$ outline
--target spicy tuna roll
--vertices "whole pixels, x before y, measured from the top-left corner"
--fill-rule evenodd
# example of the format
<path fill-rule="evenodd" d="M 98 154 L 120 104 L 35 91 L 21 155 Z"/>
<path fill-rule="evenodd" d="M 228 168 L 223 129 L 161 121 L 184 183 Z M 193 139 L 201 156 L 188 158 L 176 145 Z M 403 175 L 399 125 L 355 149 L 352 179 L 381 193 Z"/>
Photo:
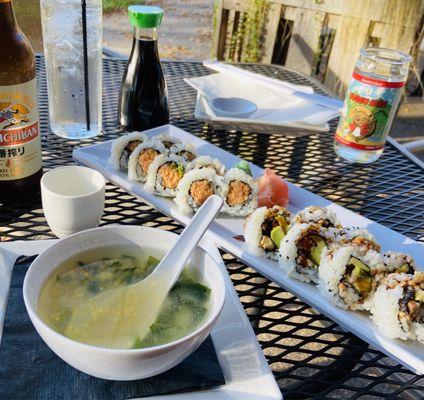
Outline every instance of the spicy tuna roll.
<path fill-rule="evenodd" d="M 162 154 L 155 158 L 149 168 L 147 176 L 146 189 L 157 195 L 167 197 L 175 197 L 177 187 L 185 172 L 185 162 L 179 157 L 173 154 L 168 155 Z"/>
<path fill-rule="evenodd" d="M 109 163 L 117 170 L 127 171 L 129 158 L 131 154 L 135 149 L 139 145 L 147 140 L 147 136 L 143 133 L 139 132 L 133 132 L 113 140 L 111 150 L 111 154 L 109 159 Z"/>
<path fill-rule="evenodd" d="M 209 168 L 215 170 L 216 173 L 221 176 L 224 176 L 226 172 L 226 169 L 224 165 L 217 159 L 212 159 L 211 157 L 207 156 L 199 156 L 192 161 L 187 164 L 187 171 L 194 169 L 198 169 Z"/>
<path fill-rule="evenodd" d="M 258 186 L 251 174 L 249 165 L 246 161 L 242 161 L 229 170 L 224 176 L 223 183 L 222 197 L 224 201 L 223 212 L 229 215 L 236 216 L 245 216 L 251 214 L 256 209 L 258 202 Z"/>
<path fill-rule="evenodd" d="M 178 143 L 170 147 L 169 151 L 171 154 L 175 154 L 180 157 L 184 159 L 186 163 L 193 161 L 197 156 L 194 146 L 187 144 Z"/>
<path fill-rule="evenodd" d="M 166 134 L 159 134 L 154 137 L 154 139 L 161 141 L 164 145 L 167 150 L 170 150 L 172 146 L 177 145 L 175 144 L 180 144 L 182 143 L 181 140 L 173 136 Z"/>
<path fill-rule="evenodd" d="M 215 194 L 220 195 L 222 190 L 222 178 L 216 174 L 214 170 L 210 169 L 196 169 L 187 172 L 178 184 L 176 196 L 174 200 L 180 211 L 186 214 L 190 214 L 196 212 L 205 201 L 211 196 Z"/>
<path fill-rule="evenodd" d="M 130 180 L 144 182 L 146 181 L 149 168 L 155 158 L 161 154 L 167 154 L 167 151 L 164 146 L 162 142 L 152 139 L 151 139 L 144 142 L 138 146 L 132 153 L 129 159 L 128 166 L 128 177 Z"/>
<path fill-rule="evenodd" d="M 340 228 L 342 227 L 341 224 L 336 215 L 333 211 L 326 208 L 315 206 L 309 206 L 302 210 L 297 213 L 294 218 L 294 222 L 299 223 L 315 223 L 327 228 L 331 227 Z"/>
<path fill-rule="evenodd" d="M 278 260 L 278 251 L 281 242 L 287 233 L 291 223 L 291 213 L 283 207 L 275 206 L 268 209 L 265 207 L 257 208 L 247 219 L 244 231 L 244 237 L 250 251 L 254 254 L 260 256 L 264 255 L 271 259 Z"/>
<path fill-rule="evenodd" d="M 331 300 L 335 304 L 343 308 L 349 308 L 354 310 L 369 309 L 372 304 L 372 299 L 379 282 L 384 276 L 385 268 L 382 257 L 379 252 L 375 251 L 371 246 L 358 245 L 354 243 L 340 245 L 335 245 L 330 248 L 323 251 L 319 271 L 319 288 L 323 295 Z"/>
<path fill-rule="evenodd" d="M 394 339 L 400 339 L 405 340 L 410 339 L 417 340 L 424 342 L 424 272 L 416 272 L 414 275 L 402 273 L 400 274 L 396 273 L 390 274 L 382 280 L 375 293 L 373 304 L 371 308 L 372 319 L 382 333 L 388 337 Z"/>
<path fill-rule="evenodd" d="M 279 253 L 279 264 L 281 268 L 287 272 L 288 276 L 307 282 L 318 283 L 318 271 L 320 266 L 322 253 L 327 247 L 331 245 L 334 239 L 337 234 L 337 230 L 332 228 L 326 229 L 319 224 L 309 223 L 297 223 L 291 225 L 290 229 L 280 244 Z"/>

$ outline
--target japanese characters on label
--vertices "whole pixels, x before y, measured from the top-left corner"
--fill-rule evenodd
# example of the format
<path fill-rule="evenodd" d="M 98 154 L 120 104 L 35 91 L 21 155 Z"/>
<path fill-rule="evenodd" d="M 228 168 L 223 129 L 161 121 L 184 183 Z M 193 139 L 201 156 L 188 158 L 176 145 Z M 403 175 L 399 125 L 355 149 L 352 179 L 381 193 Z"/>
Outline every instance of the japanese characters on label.
<path fill-rule="evenodd" d="M 370 78 L 354 72 L 353 78 L 349 86 L 346 98 L 342 112 L 341 120 L 336 133 L 336 140 L 341 143 L 347 146 L 362 150 L 378 150 L 383 148 L 388 131 L 387 127 L 391 110 L 401 93 L 402 87 L 406 84 L 403 82 L 389 82 Z"/>
<path fill-rule="evenodd" d="M 0 86 L 0 180 L 12 180 L 24 178 L 37 172 L 41 167 L 40 129 L 39 130 L 38 112 L 36 100 L 36 79 L 19 85 Z"/>

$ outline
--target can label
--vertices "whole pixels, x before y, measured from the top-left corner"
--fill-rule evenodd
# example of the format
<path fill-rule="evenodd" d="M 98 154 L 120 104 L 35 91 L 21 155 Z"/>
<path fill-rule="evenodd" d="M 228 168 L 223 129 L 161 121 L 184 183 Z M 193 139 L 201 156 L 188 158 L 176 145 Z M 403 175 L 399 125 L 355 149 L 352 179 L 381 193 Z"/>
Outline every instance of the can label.
<path fill-rule="evenodd" d="M 14 180 L 24 178 L 33 174 L 40 170 L 42 161 L 41 156 L 41 145 L 38 112 L 36 97 L 36 79 L 19 85 L 0 86 L 0 180 Z"/>
<path fill-rule="evenodd" d="M 350 83 L 335 138 L 341 144 L 361 150 L 378 150 L 383 148 L 388 130 L 389 117 L 392 110 L 392 106 L 396 103 L 406 82 L 389 82 L 367 77 L 355 72 Z"/>

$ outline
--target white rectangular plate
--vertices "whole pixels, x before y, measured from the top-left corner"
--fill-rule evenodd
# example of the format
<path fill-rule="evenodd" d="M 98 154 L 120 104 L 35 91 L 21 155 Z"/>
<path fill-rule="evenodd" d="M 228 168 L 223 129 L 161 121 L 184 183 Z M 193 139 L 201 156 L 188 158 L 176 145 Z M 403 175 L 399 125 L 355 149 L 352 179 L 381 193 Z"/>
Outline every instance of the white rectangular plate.
<path fill-rule="evenodd" d="M 243 234 L 244 219 L 225 216 L 220 216 L 211 226 L 209 231 L 218 245 L 242 260 L 253 268 L 291 292 L 353 333 L 416 373 L 424 375 L 424 345 L 411 341 L 390 340 L 380 333 L 365 313 L 344 310 L 333 305 L 321 295 L 315 286 L 289 278 L 278 266 L 276 262 L 253 255 L 249 252 L 246 245 L 233 237 Z M 383 250 L 403 251 L 412 255 L 420 266 L 424 266 L 424 244 L 412 240 L 394 231 L 333 203 L 293 184 L 289 183 L 290 200 L 289 209 L 293 213 L 310 205 L 326 207 L 336 212 L 343 225 L 348 226 L 357 226 L 365 228 L 375 235 Z M 189 223 L 190 217 L 179 212 L 177 208 L 171 200 L 151 194 L 145 190 L 141 183 L 128 181 L 126 174 L 115 170 L 108 163 L 111 141 L 74 150 L 74 159 L 99 171 L 111 181 L 125 190 L 145 200 L 159 210 L 184 224 Z M 239 158 L 189 133 L 170 125 L 146 131 L 149 136 L 165 133 L 178 137 L 185 143 L 190 143 L 195 146 L 199 155 L 207 155 L 217 158 L 229 168 L 239 161 Z M 263 170 L 257 166 L 251 165 L 252 172 L 255 178 L 263 174 Z"/>
<path fill-rule="evenodd" d="M 273 400 L 282 399 L 282 395 L 265 359 L 252 328 L 246 316 L 226 270 L 221 257 L 211 238 L 206 238 L 200 243 L 218 262 L 226 280 L 227 290 L 224 308 L 211 334 L 219 362 L 223 371 L 227 383 L 223 386 L 208 390 L 177 395 L 156 396 L 151 399 L 187 399 L 200 400 L 227 399 Z M 0 341 L 3 325 L 7 296 L 10 284 L 11 273 L 14 262 L 19 255 L 33 255 L 38 254 L 53 244 L 56 240 L 48 240 L 44 241 L 20 241 L 0 244 Z"/>

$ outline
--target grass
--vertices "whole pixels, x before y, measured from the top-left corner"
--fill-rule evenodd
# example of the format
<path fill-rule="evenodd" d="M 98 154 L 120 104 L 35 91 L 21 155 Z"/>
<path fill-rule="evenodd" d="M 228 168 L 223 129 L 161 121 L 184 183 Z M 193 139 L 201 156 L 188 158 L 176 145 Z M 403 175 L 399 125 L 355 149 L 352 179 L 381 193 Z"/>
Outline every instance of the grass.
<path fill-rule="evenodd" d="M 125 9 L 130 5 L 139 4 L 143 2 L 139 0 L 103 0 L 103 11 L 106 12 L 112 12 L 121 9 Z"/>

